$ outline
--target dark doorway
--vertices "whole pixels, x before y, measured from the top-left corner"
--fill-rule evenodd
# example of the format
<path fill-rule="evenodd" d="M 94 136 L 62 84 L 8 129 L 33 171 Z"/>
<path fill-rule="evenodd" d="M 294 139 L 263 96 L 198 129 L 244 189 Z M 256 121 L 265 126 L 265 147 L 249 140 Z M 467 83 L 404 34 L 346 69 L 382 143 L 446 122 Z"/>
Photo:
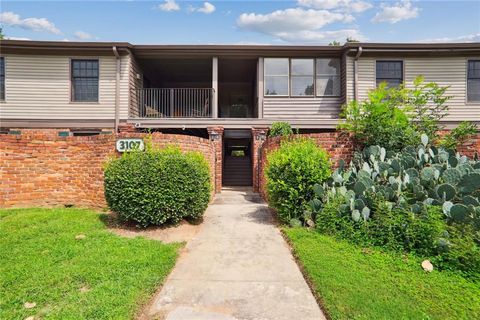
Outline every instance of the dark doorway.
<path fill-rule="evenodd" d="M 258 114 L 256 102 L 256 91 L 257 59 L 247 58 L 228 58 L 219 58 L 218 75 L 218 99 L 219 117 L 224 118 L 257 118 Z"/>
<path fill-rule="evenodd" d="M 228 186 L 252 186 L 252 159 L 251 132 L 248 130 L 226 130 L 224 134 L 224 148 L 223 152 L 224 156 L 223 167 L 223 185 Z"/>

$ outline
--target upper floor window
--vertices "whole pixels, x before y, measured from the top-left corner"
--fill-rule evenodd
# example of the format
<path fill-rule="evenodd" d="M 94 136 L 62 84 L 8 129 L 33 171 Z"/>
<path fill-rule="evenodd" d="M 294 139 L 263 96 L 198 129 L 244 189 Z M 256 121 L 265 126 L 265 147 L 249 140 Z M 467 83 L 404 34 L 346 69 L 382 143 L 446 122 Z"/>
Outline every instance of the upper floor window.
<path fill-rule="evenodd" d="M 265 90 L 265 95 L 282 95 L 287 96 L 289 91 L 289 58 L 269 58 L 265 60 L 265 84 L 264 82 Z"/>
<path fill-rule="evenodd" d="M 388 87 L 398 87 L 403 81 L 403 61 L 376 61 L 376 81 L 377 87 L 381 82 L 386 82 Z"/>
<path fill-rule="evenodd" d="M 467 83 L 467 102 L 480 102 L 480 60 L 468 60 Z"/>
<path fill-rule="evenodd" d="M 291 96 L 313 96 L 314 92 L 314 59 L 291 59 Z"/>
<path fill-rule="evenodd" d="M 316 60 L 316 96 L 340 96 L 341 89 L 340 74 L 340 59 L 336 58 L 328 59 L 330 58 L 320 58 Z"/>
<path fill-rule="evenodd" d="M 264 78 L 264 94 L 267 96 L 274 96 L 278 95 L 283 96 L 340 96 L 341 92 L 341 79 L 340 75 L 341 69 L 341 59 L 337 58 L 265 58 L 264 63 L 264 69 L 265 73 Z"/>
<path fill-rule="evenodd" d="M 71 61 L 72 94 L 72 101 L 79 102 L 98 102 L 99 72 L 99 64 L 98 60 L 83 60 L 75 59 Z"/>
<path fill-rule="evenodd" d="M 0 100 L 5 100 L 5 61 L 4 57 L 0 57 Z"/>

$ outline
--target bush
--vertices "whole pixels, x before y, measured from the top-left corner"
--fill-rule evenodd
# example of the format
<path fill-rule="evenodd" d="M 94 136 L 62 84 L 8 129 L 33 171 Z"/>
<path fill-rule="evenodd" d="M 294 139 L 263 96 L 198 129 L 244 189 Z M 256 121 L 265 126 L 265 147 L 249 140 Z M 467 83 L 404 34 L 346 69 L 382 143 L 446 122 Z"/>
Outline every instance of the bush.
<path fill-rule="evenodd" d="M 408 109 L 402 107 L 402 98 L 399 91 L 395 88 L 387 89 L 386 84 L 382 84 L 377 88 L 369 92 L 368 99 L 364 101 L 353 101 L 343 107 L 341 115 L 346 121 L 340 124 L 338 128 L 352 132 L 355 138 L 366 145 L 379 145 L 388 149 L 399 150 L 405 146 L 414 143 L 418 142 L 418 137 L 412 124 L 411 114 Z"/>
<path fill-rule="evenodd" d="M 293 132 L 293 131 L 290 124 L 287 122 L 273 122 L 271 127 L 269 131 L 269 135 L 270 137 L 281 136 L 288 136 L 294 133 Z"/>
<path fill-rule="evenodd" d="M 329 177 L 331 172 L 329 157 L 326 151 L 318 147 L 312 139 L 298 138 L 293 140 L 282 141 L 281 146 L 267 156 L 267 162 L 266 173 L 268 196 L 270 203 L 277 211 L 282 222 L 288 223 L 293 219 L 297 219 L 305 222 L 303 215 L 306 204 L 313 196 L 313 184 L 323 181 Z"/>
<path fill-rule="evenodd" d="M 348 240 L 366 246 L 376 246 L 399 252 L 413 252 L 428 256 L 436 255 L 440 249 L 439 240 L 447 228 L 440 209 L 436 207 L 426 207 L 422 212 L 415 214 L 408 210 L 396 209 L 392 210 L 390 206 L 382 198 L 375 199 L 374 209 L 369 219 L 365 221 L 354 221 L 347 210 L 343 206 L 345 199 L 341 196 L 334 196 L 317 215 L 316 222 L 316 227 L 320 232 Z"/>
<path fill-rule="evenodd" d="M 201 217 L 209 202 L 211 188 L 208 162 L 200 153 L 193 152 L 183 153 L 177 148 L 168 147 L 160 150 L 148 148 L 145 152 L 136 151 L 129 153 L 125 153 L 122 157 L 112 160 L 107 164 L 105 172 L 105 196 L 110 209 L 118 214 L 121 219 L 132 221 L 143 227 L 150 225 L 161 225 L 167 223 L 176 223 L 185 218 L 197 219 Z"/>

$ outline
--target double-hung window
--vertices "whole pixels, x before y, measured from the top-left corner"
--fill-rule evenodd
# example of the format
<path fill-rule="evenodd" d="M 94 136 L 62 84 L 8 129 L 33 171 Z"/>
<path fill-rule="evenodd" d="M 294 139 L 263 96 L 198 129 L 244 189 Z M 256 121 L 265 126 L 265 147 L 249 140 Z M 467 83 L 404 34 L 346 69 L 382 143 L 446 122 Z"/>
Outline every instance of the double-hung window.
<path fill-rule="evenodd" d="M 99 94 L 99 64 L 98 60 L 86 59 L 73 59 L 71 62 L 72 95 L 72 101 L 77 102 L 97 102 Z"/>
<path fill-rule="evenodd" d="M 403 61 L 376 61 L 376 81 L 377 87 L 381 83 L 385 82 L 389 88 L 396 87 L 403 83 Z"/>
<path fill-rule="evenodd" d="M 265 75 L 264 92 L 266 96 L 274 96 L 279 95 L 284 96 L 288 96 L 289 92 L 289 58 L 269 58 L 265 60 Z"/>
<path fill-rule="evenodd" d="M 480 102 L 480 60 L 468 60 L 467 81 L 467 102 Z"/>
<path fill-rule="evenodd" d="M 5 99 L 5 59 L 4 57 L 0 57 L 0 101 L 6 100 Z"/>
<path fill-rule="evenodd" d="M 340 74 L 340 59 L 336 58 L 318 58 L 316 61 L 316 96 L 340 96 L 341 89 Z"/>
<path fill-rule="evenodd" d="M 290 92 L 291 96 L 314 96 L 314 59 L 291 59 L 291 88 Z"/>

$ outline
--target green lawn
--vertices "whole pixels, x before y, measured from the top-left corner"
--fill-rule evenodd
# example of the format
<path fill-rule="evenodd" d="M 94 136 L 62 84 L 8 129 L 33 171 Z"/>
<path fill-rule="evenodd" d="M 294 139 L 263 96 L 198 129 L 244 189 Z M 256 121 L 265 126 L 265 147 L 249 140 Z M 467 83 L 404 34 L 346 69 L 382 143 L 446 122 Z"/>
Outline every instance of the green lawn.
<path fill-rule="evenodd" d="M 178 245 L 166 245 L 159 242 L 140 238 L 132 239 L 121 238 L 107 231 L 98 214 L 90 210 L 72 209 L 17 209 L 0 211 L 0 319 L 22 319 L 35 315 L 44 319 L 131 319 L 148 300 L 169 273 L 176 261 Z M 24 309 L 24 302 L 35 302 L 36 307 L 32 309 Z M 76 241 L 75 236 L 83 233 L 87 238 Z"/>
<path fill-rule="evenodd" d="M 436 271 L 429 273 L 423 271 L 417 258 L 384 253 L 377 250 L 364 250 L 346 242 L 339 241 L 305 229 L 296 228 L 283 230 L 294 248 L 295 253 L 312 283 L 324 309 L 332 319 L 480 319 L 480 283 L 473 283 L 456 274 Z"/>

